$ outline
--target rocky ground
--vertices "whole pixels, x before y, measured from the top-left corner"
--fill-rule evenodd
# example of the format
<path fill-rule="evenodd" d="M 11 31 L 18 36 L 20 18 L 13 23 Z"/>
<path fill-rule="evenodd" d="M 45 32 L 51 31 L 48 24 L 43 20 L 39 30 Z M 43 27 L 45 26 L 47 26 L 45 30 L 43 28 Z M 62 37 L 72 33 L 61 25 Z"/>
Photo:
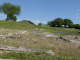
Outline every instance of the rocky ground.
<path fill-rule="evenodd" d="M 63 52 L 68 54 L 68 52 L 65 52 L 67 47 L 69 50 L 73 50 L 73 49 L 75 50 L 73 52 L 69 51 L 69 53 L 72 52 L 70 53 L 76 55 L 78 53 L 80 53 L 80 52 L 75 52 L 75 51 L 79 51 L 80 47 L 80 36 L 78 33 L 77 35 L 75 34 L 64 33 L 58 32 L 45 32 L 44 29 L 36 29 L 23 31 L 21 30 L 15 30 L 5 29 L 1 29 L 0 32 L 1 33 L 0 36 L 0 46 L 10 46 L 19 48 L 20 47 L 25 47 L 30 48 L 41 49 L 52 50 L 53 53 L 54 51 L 54 55 L 59 52 L 62 51 L 63 54 Z M 1 54 L 3 51 L 0 52 Z"/>

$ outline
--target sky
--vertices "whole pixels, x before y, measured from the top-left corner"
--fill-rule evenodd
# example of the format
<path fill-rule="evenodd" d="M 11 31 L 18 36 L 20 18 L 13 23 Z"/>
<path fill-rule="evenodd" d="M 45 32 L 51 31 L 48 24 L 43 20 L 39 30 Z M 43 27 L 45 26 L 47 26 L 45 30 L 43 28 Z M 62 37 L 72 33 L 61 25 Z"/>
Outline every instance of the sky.
<path fill-rule="evenodd" d="M 40 23 L 47 24 L 48 21 L 51 21 L 57 18 L 67 19 L 65 18 L 72 20 L 73 23 L 76 24 L 80 24 L 80 0 L 0 0 L 0 5 L 2 5 L 4 3 L 8 2 L 14 5 L 18 5 L 21 6 L 21 12 L 19 16 L 17 16 L 17 21 L 25 20 L 29 20 L 35 23 L 36 24 Z M 5 20 L 6 16 L 5 14 L 1 13 L 0 14 L 0 20 Z"/>

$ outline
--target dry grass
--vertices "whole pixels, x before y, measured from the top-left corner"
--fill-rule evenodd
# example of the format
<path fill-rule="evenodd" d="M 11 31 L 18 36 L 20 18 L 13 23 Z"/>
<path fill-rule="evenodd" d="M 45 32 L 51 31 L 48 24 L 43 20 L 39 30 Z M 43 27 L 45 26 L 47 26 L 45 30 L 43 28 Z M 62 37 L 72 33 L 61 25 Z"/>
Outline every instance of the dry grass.
<path fill-rule="evenodd" d="M 45 39 L 41 38 L 39 37 L 41 36 L 30 35 L 28 30 L 26 33 L 21 33 L 21 31 L 19 30 L 13 30 L 5 29 L 7 30 L 3 29 L 1 30 L 3 31 L 0 31 L 3 35 L 3 32 L 5 34 L 12 33 L 13 35 L 25 37 L 25 38 L 18 39 L 16 38 L 7 38 L 3 40 L 0 41 L 0 45 L 5 46 L 9 46 L 22 47 L 32 48 L 41 49 L 49 49 L 53 50 L 54 54 L 58 56 L 71 57 L 80 57 L 80 49 L 79 48 L 80 44 L 73 43 L 71 42 L 67 42 L 60 39 L 50 38 L 43 38 Z M 52 34 L 50 32 L 48 33 L 49 32 L 44 32 L 44 34 Z M 18 34 L 15 34 L 16 33 Z"/>

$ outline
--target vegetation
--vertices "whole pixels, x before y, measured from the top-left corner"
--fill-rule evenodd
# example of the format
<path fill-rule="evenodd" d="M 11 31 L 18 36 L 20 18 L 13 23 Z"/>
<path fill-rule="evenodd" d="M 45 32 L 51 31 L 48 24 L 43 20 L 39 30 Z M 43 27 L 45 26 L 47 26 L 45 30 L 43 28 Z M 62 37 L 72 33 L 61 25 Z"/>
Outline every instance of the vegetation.
<path fill-rule="evenodd" d="M 73 23 L 70 19 L 64 19 L 63 25 L 65 25 L 65 28 L 67 24 L 70 28 Z"/>
<path fill-rule="evenodd" d="M 21 7 L 17 5 L 14 5 L 10 3 L 3 3 L 3 5 L 0 5 L 0 12 L 6 14 L 7 16 L 6 21 L 16 21 L 17 19 L 16 15 L 19 15 L 21 12 Z"/>
<path fill-rule="evenodd" d="M 18 29 L 23 30 L 27 30 L 34 29 L 36 25 L 31 24 L 29 21 L 24 21 L 26 22 L 22 21 L 20 22 L 8 21 L 0 20 L 0 28 L 9 29 L 15 29 L 20 30 Z M 24 22 L 24 23 L 23 24 L 23 22 Z"/>
<path fill-rule="evenodd" d="M 17 30 L 15 29 L 20 30 L 29 30 L 38 28 L 39 29 L 43 29 L 47 32 L 52 32 L 53 31 L 58 32 L 62 32 L 75 34 L 79 34 L 78 31 L 80 30 L 66 28 L 54 27 L 48 27 L 42 26 L 38 26 L 33 23 L 30 22 L 32 21 L 23 20 L 19 22 L 9 21 L 0 20 L 0 28 L 9 29 L 13 29 Z"/>
<path fill-rule="evenodd" d="M 51 25 L 49 26 L 54 27 L 57 25 L 58 27 L 62 27 L 60 26 L 65 25 L 65 28 L 67 24 L 70 28 L 73 23 L 70 19 L 64 19 L 64 20 L 61 18 L 57 18 L 53 20 L 48 22 L 47 25 Z"/>
<path fill-rule="evenodd" d="M 39 26 L 32 24 L 30 21 L 24 20 L 19 22 L 9 21 L 0 21 L 0 33 L 4 35 L 11 33 L 15 36 L 17 36 L 26 37 L 21 39 L 13 38 L 7 38 L 3 40 L 0 41 L 0 46 L 7 46 L 20 47 L 24 47 L 24 46 L 28 48 L 43 49 L 51 50 L 53 51 L 55 55 L 53 56 L 47 54 L 35 53 L 36 54 L 32 53 L 15 53 L 9 52 L 11 53 L 5 53 L 0 55 L 0 58 L 15 59 L 21 59 L 26 60 L 24 59 L 29 59 L 40 60 L 38 59 L 45 60 L 43 59 L 48 60 L 54 60 L 52 59 L 57 60 L 59 59 L 64 60 L 69 60 L 70 57 L 71 59 L 72 60 L 78 60 L 75 58 L 78 58 L 79 60 L 80 55 L 79 46 L 71 42 L 67 42 L 60 39 L 56 40 L 55 38 L 45 38 L 43 39 L 39 37 L 41 36 L 30 35 L 31 30 L 34 29 L 42 29 L 44 30 L 42 34 L 44 35 L 47 34 L 51 34 L 61 36 L 65 36 L 70 38 L 72 37 L 76 37 L 74 36 L 68 35 L 70 36 L 60 34 L 52 33 L 53 32 L 62 32 L 75 34 L 79 34 L 78 32 L 79 30 L 67 28 L 53 27 L 49 27 Z M 28 31 L 25 33 L 20 33 L 23 31 Z"/>
<path fill-rule="evenodd" d="M 0 54 L 0 58 L 4 58 L 5 60 L 5 58 L 9 59 L 13 59 L 26 60 L 24 59 L 29 60 L 79 60 L 75 58 L 68 59 L 70 58 L 66 58 L 54 56 L 47 54 L 43 53 L 43 54 L 38 52 L 36 53 L 19 53 L 11 52 L 9 53 L 5 53 L 1 55 Z"/>
<path fill-rule="evenodd" d="M 39 23 L 38 26 L 41 26 L 42 24 L 43 23 Z"/>
<path fill-rule="evenodd" d="M 53 56 L 49 54 L 37 52 L 38 53 L 33 53 L 15 52 L 10 51 L 8 52 L 3 52 L 0 56 L 0 58 L 7 59 L 13 59 L 28 60 L 80 60 L 80 47 L 79 49 L 80 45 L 79 47 L 80 44 L 78 43 L 67 42 L 60 39 L 52 38 L 41 38 L 42 36 L 47 34 L 51 34 L 59 36 L 64 36 L 69 38 L 76 37 L 74 36 L 69 35 L 65 35 L 54 33 L 52 32 L 62 32 L 74 34 L 79 34 L 78 31 L 80 30 L 73 29 L 69 29 L 72 28 L 78 28 L 80 29 L 80 25 L 78 24 L 73 24 L 73 22 L 69 19 L 67 19 L 57 18 L 53 20 L 48 22 L 47 24 L 51 26 L 52 27 L 46 27 L 42 26 L 41 27 L 42 23 L 39 23 L 38 26 L 36 25 L 32 22 L 27 20 L 23 20 L 19 22 L 13 22 L 17 20 L 17 17 L 15 16 L 20 15 L 21 11 L 21 7 L 17 5 L 14 5 L 10 3 L 3 3 L 3 5 L 0 5 L 0 12 L 6 14 L 7 16 L 6 21 L 1 20 L 0 23 L 0 30 L 1 36 L 6 35 L 8 35 L 10 32 L 13 36 L 17 36 L 26 37 L 24 38 L 20 38 L 22 39 L 16 38 L 5 38 L 5 39 L 0 41 L 0 45 L 3 46 L 7 46 L 20 47 L 24 47 L 24 46 L 28 48 L 43 49 L 51 50 L 53 51 L 55 55 Z M 36 29 L 35 31 L 40 29 L 44 30 L 42 34 L 42 30 L 41 33 L 38 33 L 38 30 L 37 33 L 34 35 L 30 35 L 30 34 L 32 31 L 32 29 Z M 62 25 L 66 25 L 64 26 L 68 25 L 70 28 L 61 28 Z M 21 33 L 23 32 L 25 31 L 25 33 Z M 37 35 L 40 34 L 40 36 Z M 57 25 L 58 27 L 55 26 Z M 79 38 L 80 40 L 80 37 Z"/>

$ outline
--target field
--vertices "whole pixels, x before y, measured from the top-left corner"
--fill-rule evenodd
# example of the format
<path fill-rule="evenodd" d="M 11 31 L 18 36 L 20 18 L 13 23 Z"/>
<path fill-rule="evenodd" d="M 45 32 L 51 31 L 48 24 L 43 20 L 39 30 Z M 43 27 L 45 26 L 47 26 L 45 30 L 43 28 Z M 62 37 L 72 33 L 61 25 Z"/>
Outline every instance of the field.
<path fill-rule="evenodd" d="M 26 53 L 22 52 L 24 53 L 19 53 L 11 52 L 11 51 L 7 53 L 6 51 L 2 51 L 1 49 L 1 53 L 0 58 L 9 59 L 23 59 L 21 60 L 25 59 L 34 60 L 40 60 L 38 59 L 43 60 L 54 60 L 52 59 L 59 60 L 71 60 L 69 59 L 74 60 L 79 60 L 80 58 L 80 47 L 79 49 L 80 45 L 80 35 L 78 36 L 67 35 L 63 34 L 53 33 L 51 32 L 61 32 L 73 34 L 79 34 L 78 31 L 80 31 L 76 29 L 66 28 L 50 27 L 39 26 L 33 25 L 28 22 L 24 23 L 26 22 L 20 22 L 4 21 L 0 21 L 0 37 L 1 35 L 4 36 L 10 35 L 13 36 L 20 36 L 24 38 L 5 38 L 1 40 L 0 41 L 0 46 L 6 46 L 21 47 L 25 47 L 30 48 L 41 49 L 52 50 L 54 52 L 54 56 L 44 53 L 43 54 L 41 53 Z M 71 39 L 71 38 L 78 37 L 78 40 L 71 40 L 71 42 L 67 42 L 61 39 L 58 39 L 50 37 L 45 37 L 41 38 L 41 36 L 46 35 L 48 34 L 49 35 L 54 35 L 67 37 Z M 36 33 L 38 35 L 34 35 L 30 33 L 35 33 L 35 32 L 31 31 L 33 30 L 40 30 L 38 29 L 42 29 L 42 32 L 44 33 Z"/>

